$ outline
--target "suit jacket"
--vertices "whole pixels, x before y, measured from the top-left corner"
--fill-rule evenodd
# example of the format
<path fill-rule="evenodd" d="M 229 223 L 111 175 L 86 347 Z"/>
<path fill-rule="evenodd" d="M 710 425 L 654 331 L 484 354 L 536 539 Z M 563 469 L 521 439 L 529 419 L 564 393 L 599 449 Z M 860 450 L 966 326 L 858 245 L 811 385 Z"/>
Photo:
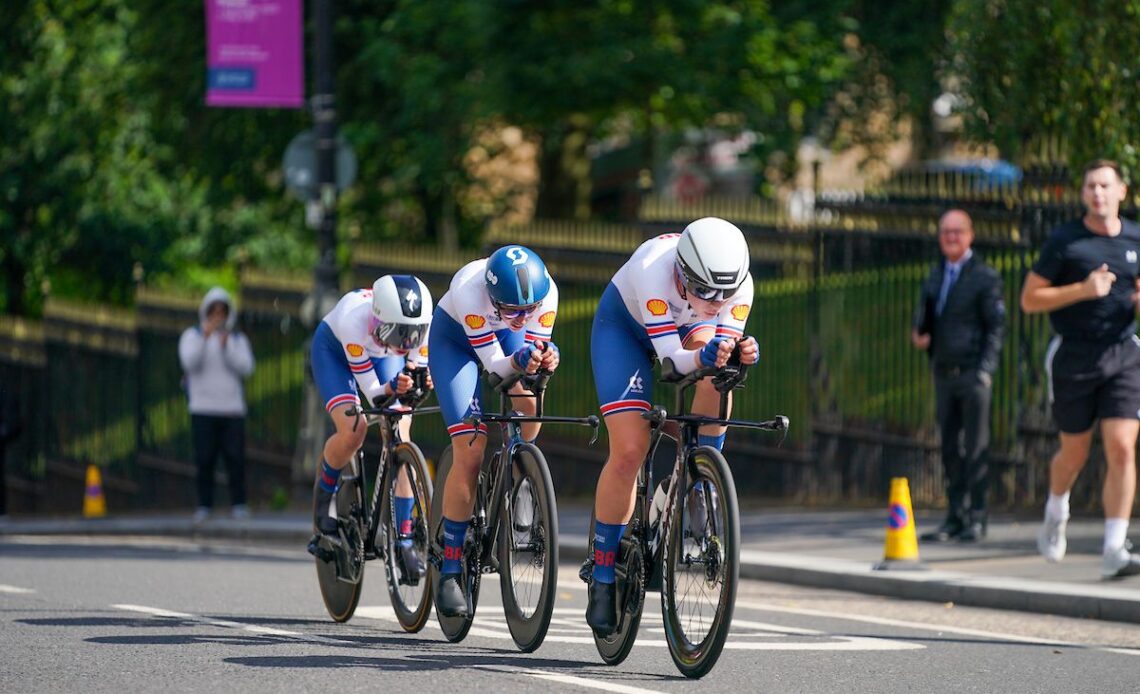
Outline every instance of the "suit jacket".
<path fill-rule="evenodd" d="M 919 302 L 914 314 L 913 327 L 920 333 L 930 334 L 932 338 L 929 350 L 933 366 L 983 370 L 992 375 L 996 371 L 1005 328 L 1005 309 L 1000 275 L 975 253 L 966 261 L 956 282 L 949 290 L 942 313 L 938 315 L 936 308 L 945 272 L 945 259 L 937 263 L 922 286 Z"/>

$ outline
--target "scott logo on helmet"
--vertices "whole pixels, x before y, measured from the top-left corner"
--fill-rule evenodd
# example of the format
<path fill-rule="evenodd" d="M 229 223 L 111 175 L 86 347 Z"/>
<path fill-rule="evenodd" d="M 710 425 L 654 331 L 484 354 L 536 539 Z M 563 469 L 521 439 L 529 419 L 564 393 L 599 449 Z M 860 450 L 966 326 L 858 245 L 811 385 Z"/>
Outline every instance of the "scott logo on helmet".
<path fill-rule="evenodd" d="M 498 279 L 496 275 L 492 271 L 488 269 L 486 273 L 486 278 L 489 283 L 493 285 L 497 285 Z"/>
<path fill-rule="evenodd" d="M 514 247 L 510 247 L 506 252 L 506 256 L 511 259 L 513 265 L 520 265 L 526 263 L 528 259 L 528 254 L 521 248 L 516 246 Z"/>

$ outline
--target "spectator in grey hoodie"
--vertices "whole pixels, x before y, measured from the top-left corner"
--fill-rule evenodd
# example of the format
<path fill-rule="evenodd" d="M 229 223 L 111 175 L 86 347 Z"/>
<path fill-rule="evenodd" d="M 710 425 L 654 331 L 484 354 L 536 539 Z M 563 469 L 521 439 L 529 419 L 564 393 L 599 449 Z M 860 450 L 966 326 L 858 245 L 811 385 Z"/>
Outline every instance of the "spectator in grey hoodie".
<path fill-rule="evenodd" d="M 221 287 L 214 287 L 207 292 L 199 307 L 200 324 L 184 331 L 179 342 L 179 356 L 185 379 L 191 417 L 192 441 L 197 472 L 198 507 L 193 519 L 198 524 L 208 519 L 213 507 L 215 463 L 220 453 L 226 461 L 233 518 L 244 519 L 249 517 L 245 485 L 245 425 L 246 409 L 243 382 L 254 370 L 254 359 L 248 337 L 234 330 L 236 314 L 230 295 Z"/>

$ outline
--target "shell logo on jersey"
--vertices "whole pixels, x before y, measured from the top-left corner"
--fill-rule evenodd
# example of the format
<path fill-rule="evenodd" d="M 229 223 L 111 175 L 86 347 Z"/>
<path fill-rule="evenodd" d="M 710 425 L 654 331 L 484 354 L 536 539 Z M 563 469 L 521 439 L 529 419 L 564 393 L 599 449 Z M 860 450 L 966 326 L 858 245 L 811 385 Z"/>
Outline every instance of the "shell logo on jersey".
<path fill-rule="evenodd" d="M 539 317 L 539 324 L 544 327 L 548 328 L 552 327 L 555 321 L 556 312 L 552 311 L 548 311 Z"/>
<path fill-rule="evenodd" d="M 750 313 L 750 305 L 742 304 L 734 306 L 731 310 L 731 314 L 733 318 L 739 321 L 744 321 Z"/>
<path fill-rule="evenodd" d="M 664 316 L 668 309 L 668 305 L 664 300 L 658 299 L 652 299 L 647 302 L 647 308 L 651 315 L 656 316 Z"/>
<path fill-rule="evenodd" d="M 421 346 L 419 349 L 419 355 L 422 357 L 427 358 L 429 353 L 428 348 L 427 346 Z"/>
<path fill-rule="evenodd" d="M 472 329 L 480 329 L 487 323 L 483 316 L 472 314 L 465 315 L 465 323 Z"/>
<path fill-rule="evenodd" d="M 346 350 L 351 357 L 358 358 L 364 354 L 364 348 L 360 345 L 353 343 L 347 344 Z"/>

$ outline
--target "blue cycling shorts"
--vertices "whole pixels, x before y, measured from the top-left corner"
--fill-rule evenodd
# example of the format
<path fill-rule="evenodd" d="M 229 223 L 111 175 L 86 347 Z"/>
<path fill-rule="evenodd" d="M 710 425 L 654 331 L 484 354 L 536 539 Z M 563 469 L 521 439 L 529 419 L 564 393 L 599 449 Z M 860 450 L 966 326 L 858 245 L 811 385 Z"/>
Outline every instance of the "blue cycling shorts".
<path fill-rule="evenodd" d="M 462 326 L 443 310 L 437 307 L 433 316 L 429 339 L 430 371 L 445 424 L 451 437 L 474 433 L 476 428 L 463 420 L 467 417 L 482 412 L 482 398 L 479 377 L 480 361 Z M 502 329 L 494 333 L 505 354 L 512 354 L 525 345 L 525 331 L 514 332 L 508 329 Z M 477 432 L 486 434 L 486 426 L 481 424 Z"/>
<path fill-rule="evenodd" d="M 341 405 L 350 404 L 360 404 L 357 383 L 350 369 L 343 346 L 326 322 L 322 321 L 315 333 L 311 343 L 310 360 L 312 375 L 328 412 Z M 381 383 L 387 383 L 403 368 L 406 362 L 405 356 L 391 355 L 384 357 L 371 359 L 373 368 L 376 372 Z"/>
<path fill-rule="evenodd" d="M 591 335 L 591 361 L 598 398 L 603 416 L 629 411 L 649 411 L 653 398 L 653 364 L 656 359 L 654 348 L 644 326 L 631 316 L 617 287 L 611 282 L 604 291 L 595 314 Z M 677 328 L 682 343 L 691 332 L 707 326 L 716 326 L 716 319 Z"/>

